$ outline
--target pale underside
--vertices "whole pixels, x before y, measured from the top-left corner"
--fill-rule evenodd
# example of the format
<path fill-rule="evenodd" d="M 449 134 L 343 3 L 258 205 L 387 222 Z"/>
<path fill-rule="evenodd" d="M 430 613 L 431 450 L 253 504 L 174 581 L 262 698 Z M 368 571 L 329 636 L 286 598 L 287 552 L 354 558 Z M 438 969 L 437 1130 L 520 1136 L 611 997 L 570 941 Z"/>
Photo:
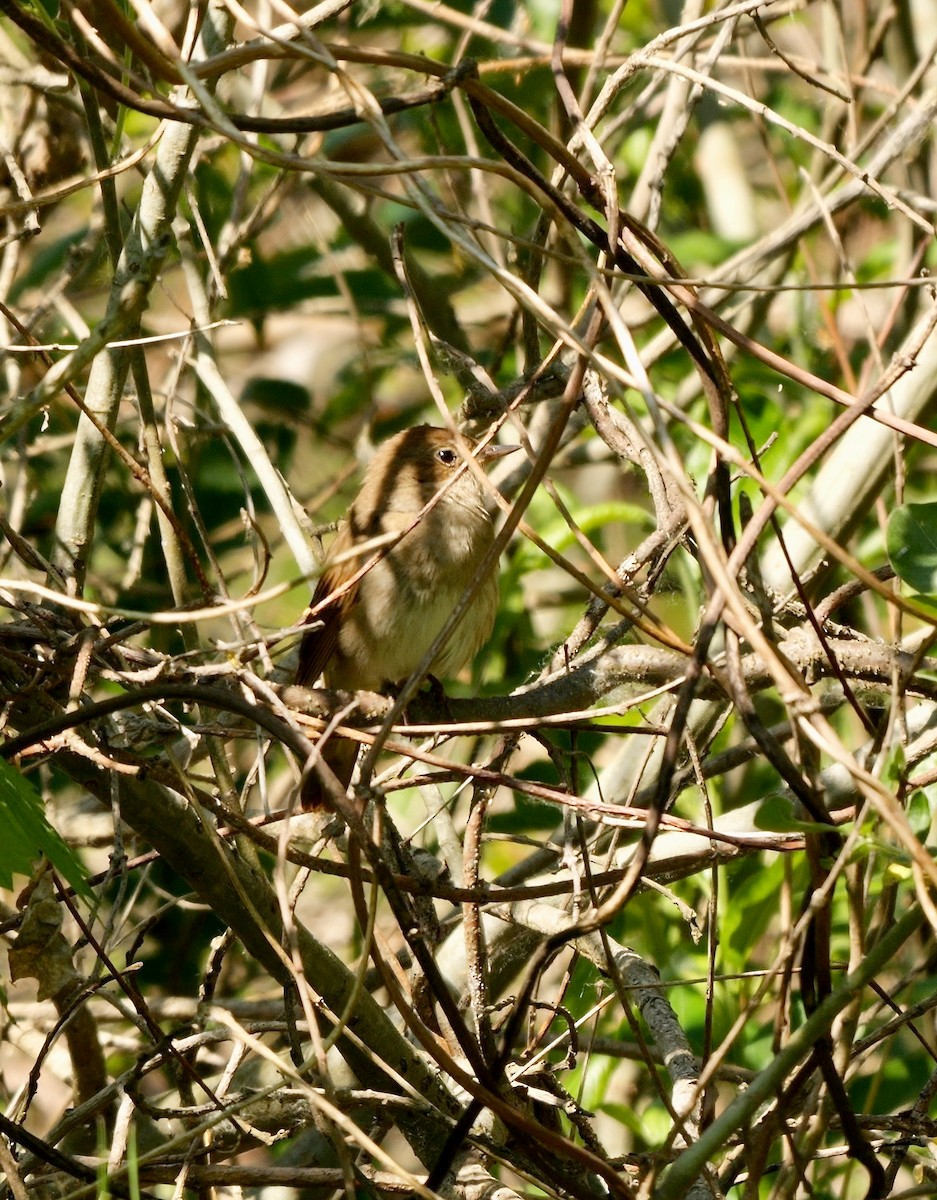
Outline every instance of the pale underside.
<path fill-rule="evenodd" d="M 331 660 L 325 668 L 325 681 L 331 687 L 378 690 L 386 683 L 400 682 L 416 669 L 475 576 L 489 542 L 470 536 L 459 505 L 442 502 L 420 522 L 428 527 L 421 537 L 408 534 L 360 581 L 356 601 L 345 615 Z M 489 637 L 497 608 L 498 590 L 496 573 L 491 572 L 473 599 L 466 614 L 428 670 L 440 679 L 450 677 L 475 655 Z M 387 513 L 381 522 L 384 533 L 407 528 L 413 521 L 413 513 Z M 473 511 L 470 519 L 477 528 L 478 514 Z"/>

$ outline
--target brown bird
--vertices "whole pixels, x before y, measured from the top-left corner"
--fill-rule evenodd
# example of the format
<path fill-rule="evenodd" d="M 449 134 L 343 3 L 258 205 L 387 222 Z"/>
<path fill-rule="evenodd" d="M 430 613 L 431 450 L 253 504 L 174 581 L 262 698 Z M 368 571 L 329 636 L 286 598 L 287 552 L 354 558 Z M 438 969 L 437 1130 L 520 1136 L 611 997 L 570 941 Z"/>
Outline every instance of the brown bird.
<path fill-rule="evenodd" d="M 383 444 L 368 467 L 359 492 L 331 548 L 315 590 L 307 619 L 320 624 L 304 635 L 300 648 L 296 683 L 311 687 L 321 675 L 326 686 L 346 690 L 379 690 L 407 679 L 415 670 L 476 575 L 495 533 L 481 484 L 466 463 L 458 440 L 446 429 L 423 425 L 399 433 Z M 498 601 L 497 564 L 492 565 L 467 611 L 431 664 L 428 673 L 441 678 L 452 676 L 479 651 L 491 634 Z M 358 743 L 336 736 L 323 747 L 323 757 L 344 788 L 349 783 L 357 755 Z M 303 789 L 303 807 L 317 807 L 323 800 L 319 779 L 310 771 Z M 518 448 L 487 446 L 475 456 L 484 463 Z M 403 535 L 388 546 L 386 535 Z M 471 439 L 462 438 L 469 451 L 476 445 Z"/>

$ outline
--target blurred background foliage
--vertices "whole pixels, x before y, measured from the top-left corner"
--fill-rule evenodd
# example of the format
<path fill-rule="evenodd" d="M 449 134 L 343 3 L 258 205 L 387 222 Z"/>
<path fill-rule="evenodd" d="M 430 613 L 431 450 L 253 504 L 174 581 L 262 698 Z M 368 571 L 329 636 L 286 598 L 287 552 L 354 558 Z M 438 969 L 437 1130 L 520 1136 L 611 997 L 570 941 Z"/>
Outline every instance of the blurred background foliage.
<path fill-rule="evenodd" d="M 174 587 L 152 492 L 108 452 L 83 569 L 62 562 L 62 490 L 75 461 L 78 408 L 63 388 L 40 395 L 47 372 L 98 327 L 114 298 L 115 255 L 131 236 L 163 126 L 55 52 L 62 45 L 145 100 L 173 98 L 170 76 L 155 69 L 190 47 L 207 5 L 12 2 L 0 6 L 0 283 L 3 584 L 28 581 L 111 607 L 88 615 L 6 588 L 4 705 L 10 736 L 65 708 L 165 678 L 284 680 L 311 581 L 274 512 L 268 462 L 297 501 L 296 520 L 317 557 L 354 493 L 371 446 L 403 427 L 442 420 L 417 351 L 416 323 L 447 411 L 463 414 L 490 380 L 498 406 L 545 361 L 559 328 L 582 333 L 596 292 L 583 260 L 598 253 L 537 186 L 508 169 L 477 126 L 455 69 L 472 58 L 482 85 L 531 119 L 522 130 L 495 106 L 499 128 L 547 179 L 577 127 L 550 68 L 561 17 L 569 16 L 564 75 L 585 114 L 608 81 L 620 78 L 593 130 L 602 155 L 575 147 L 591 175 L 609 165 L 620 207 L 659 238 L 711 308 L 751 343 L 721 342 L 735 392 L 727 441 L 774 485 L 824 438 L 838 411 L 817 383 L 861 399 L 904 360 L 919 396 L 905 416 L 927 427 L 937 384 L 931 328 L 935 150 L 925 117 L 934 108 L 937 13 L 928 2 L 705 4 L 659 0 L 511 3 L 356 3 L 304 6 L 306 41 L 283 3 L 230 5 L 229 44 L 249 48 L 240 59 L 214 50 L 194 105 L 203 114 L 135 336 L 143 343 L 108 422 L 127 455 L 153 470 L 152 425 L 177 521 L 195 549 Z M 757 695 L 757 713 L 849 841 L 822 842 L 815 825 L 745 829 L 768 845 L 727 864 L 674 865 L 606 921 L 607 934 L 655 966 L 694 1055 L 725 1054 L 703 1102 L 702 1128 L 771 1061 L 808 1016 L 799 989 L 806 909 L 823 890 L 833 984 L 931 883 L 855 784 L 828 783 L 834 755 L 809 745 L 776 678 Z M 139 1067 L 155 1044 L 153 1028 L 132 1018 L 102 954 L 125 967 L 164 1037 L 212 1027 L 198 995 L 229 1005 L 287 1062 L 281 986 L 247 952 L 218 940 L 226 921 L 120 812 L 117 784 L 90 784 L 52 751 L 20 760 L 46 800 L 49 818 L 97 878 L 91 940 L 66 911 L 64 925 L 108 1080 Z M 855 1141 L 818 1068 L 779 1089 L 761 1144 L 742 1125 L 707 1160 L 724 1195 L 751 1197 L 932 1194 L 935 1072 L 933 933 L 927 928 L 837 1025 L 837 1065 L 854 1118 L 880 1160 L 881 1180 L 856 1163 Z M 479 866 L 484 879 L 521 883 L 567 867 L 588 843 L 594 873 L 620 865 L 638 834 L 509 787 L 510 778 L 607 803 L 647 805 L 661 767 L 652 746 L 675 712 L 649 675 L 592 700 L 617 710 L 524 730 L 496 765 L 509 779 L 488 796 Z M 650 1061 L 606 974 L 567 946 L 542 974 L 515 1059 L 557 1036 L 547 1060 L 573 1105 L 536 1118 L 580 1144 L 570 1110 L 594 1113 L 594 1143 L 636 1195 L 651 1195 L 675 1139 L 664 1069 Z M 802 667 L 853 766 L 883 781 L 900 804 L 917 795 L 916 834 L 930 846 L 934 799 L 928 622 L 857 586 L 826 631 L 854 646 L 905 647 L 916 663 L 868 668 L 852 707 L 826 665 Z M 546 476 L 559 497 L 539 488 L 524 517 L 545 543 L 602 589 L 594 549 L 614 568 L 651 537 L 659 521 L 639 459 L 623 464 L 579 407 Z M 453 698 L 495 699 L 541 679 L 593 600 L 579 577 L 520 534 L 502 556 L 502 600 L 490 645 L 448 690 Z M 647 395 L 593 364 L 612 405 L 635 421 L 694 506 L 713 475 L 712 414 L 690 360 L 646 297 L 602 262 L 613 302 L 642 355 L 663 416 L 656 426 Z M 192 800 L 238 799 L 249 817 L 285 809 L 297 777 L 286 756 L 248 728 L 177 702 L 114 758 L 151 765 Z M 7 1115 L 57 1144 L 66 1108 L 89 1099 L 42 990 L 29 975 L 7 988 L 0 1077 Z M 671 812 L 699 826 L 787 790 L 731 696 L 725 697 L 678 748 Z M 824 480 L 819 452 L 787 493 L 821 525 L 826 498 L 849 510 L 829 532 L 870 571 L 888 569 L 884 528 L 893 509 L 932 496 L 935 440 L 893 437 L 872 496 L 847 471 Z M 685 523 L 628 576 L 671 636 L 693 645 L 716 585 Z M 795 559 L 805 586 L 788 604 L 783 569 L 765 580 L 758 561 L 775 545 L 769 528 L 736 583 L 774 640 L 806 623 L 806 611 L 855 577 L 851 561 Z M 298 902 L 295 918 L 352 965 L 366 952 L 346 880 L 315 876 Z M 426 816 L 445 797 L 460 840 L 474 810 L 465 786 L 388 791 L 388 810 L 404 838 L 440 856 L 440 831 Z M 193 1127 L 197 1090 L 177 1067 L 146 1075 L 150 1106 L 192 1110 L 164 1121 L 131 1088 L 137 1144 L 157 1154 L 168 1130 Z M 272 1145 L 244 1132 L 215 1162 L 332 1166 L 285 1117 Z M 575 1183 L 517 1159 L 515 1172 L 486 1162 L 519 1193 L 600 1194 L 598 1175 Z M 541 445 L 556 396 L 520 408 L 503 438 Z M 650 640 L 612 613 L 570 657 Z M 434 746 L 455 764 L 495 764 L 496 738 L 472 734 Z M 262 602 L 189 625 L 147 618 L 254 592 Z M 758 479 L 731 468 L 736 535 L 766 500 Z M 220 756 L 174 761 L 164 753 L 183 727 L 225 742 Z M 110 1093 L 66 1145 L 90 1155 L 120 1098 Z M 197 360 L 210 357 L 258 442 L 252 451 Z M 445 81 L 433 100 L 364 121 L 347 112 L 423 92 Z M 217 1086 L 231 1060 L 213 1046 L 191 1056 L 198 1075 Z M 856 1041 L 915 1003 L 922 1014 L 858 1051 Z M 607 325 L 595 350 L 630 373 L 623 341 Z M 408 963 L 401 933 L 379 905 L 388 950 Z M 578 1059 L 566 1062 L 565 1021 L 584 1019 Z M 88 629 L 123 657 L 79 656 Z M 555 179 L 575 207 L 605 221 L 565 175 Z M 934 530 L 925 510 L 913 563 L 926 561 Z M 243 1187 L 253 1194 L 295 1185 L 271 1173 Z M 237 135 L 222 113 L 275 122 Z M 905 1142 L 886 1118 L 909 1111 L 917 1123 Z M 512 500 L 524 479 L 508 467 L 496 480 Z M 22 918 L 8 892 L 5 930 L 14 942 Z M 438 900 L 446 933 L 459 925 L 459 905 Z M 88 362 L 68 378 L 90 404 Z M 255 1082 L 270 1083 L 260 1058 L 245 1050 Z M 267 847 L 258 860 L 272 877 L 282 867 Z M 503 282 L 525 281 L 542 309 Z M 494 1004 L 520 988 L 510 971 Z M 392 1124 L 360 1120 L 379 1140 Z M 138 31 L 127 43 L 118 16 Z"/>

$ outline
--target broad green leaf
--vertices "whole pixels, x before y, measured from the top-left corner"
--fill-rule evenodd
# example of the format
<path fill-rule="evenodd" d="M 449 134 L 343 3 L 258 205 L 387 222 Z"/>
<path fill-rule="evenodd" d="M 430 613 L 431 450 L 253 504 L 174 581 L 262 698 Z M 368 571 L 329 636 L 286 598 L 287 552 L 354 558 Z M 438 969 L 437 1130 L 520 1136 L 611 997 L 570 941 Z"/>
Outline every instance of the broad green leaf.
<path fill-rule="evenodd" d="M 83 867 L 66 843 L 47 821 L 39 796 L 31 785 L 16 768 L 0 759 L 0 821 L 4 830 L 3 846 L 0 852 L 0 885 L 11 889 L 13 874 L 29 876 L 38 857 L 43 854 L 75 890 L 88 899 L 93 899 L 93 894 L 87 884 Z"/>
<path fill-rule="evenodd" d="M 937 594 L 937 502 L 905 504 L 894 510 L 888 520 L 886 541 L 889 560 L 897 575 L 917 593 Z"/>
<path fill-rule="evenodd" d="M 915 835 L 921 840 L 926 840 L 931 829 L 932 819 L 931 805 L 925 792 L 920 789 L 914 789 L 908 798 L 906 809 L 908 820 Z"/>
<path fill-rule="evenodd" d="M 794 808 L 789 799 L 779 795 L 766 797 L 759 807 L 755 820 L 756 826 L 760 829 L 775 832 L 804 832 L 837 831 L 835 825 L 798 819 L 794 814 Z"/>
<path fill-rule="evenodd" d="M 916 593 L 913 597 L 915 604 L 932 616 L 937 623 L 937 594 L 926 594 Z"/>

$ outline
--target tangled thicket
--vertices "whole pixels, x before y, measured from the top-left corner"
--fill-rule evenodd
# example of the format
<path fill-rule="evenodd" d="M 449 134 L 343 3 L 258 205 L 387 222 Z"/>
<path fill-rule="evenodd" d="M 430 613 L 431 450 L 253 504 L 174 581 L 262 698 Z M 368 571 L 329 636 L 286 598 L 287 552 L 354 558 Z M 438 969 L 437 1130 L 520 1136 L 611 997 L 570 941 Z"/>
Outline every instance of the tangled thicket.
<path fill-rule="evenodd" d="M 463 6 L 323 0 L 299 15 L 283 4 L 0 1 L 0 276 L 2 492 L 0 683 L 5 740 L 0 799 L 12 846 L 52 857 L 7 893 L 0 1167 L 12 1196 L 161 1195 L 281 1188 L 458 1195 L 836 1197 L 932 1194 L 936 1185 L 933 811 L 937 714 L 931 640 L 933 401 L 937 393 L 934 218 L 937 22 L 911 1 L 684 3 L 598 1 Z M 491 645 L 463 679 L 384 697 L 292 687 L 297 629 L 331 524 L 341 516 L 370 443 L 427 418 L 524 444 L 492 477 L 503 538 L 501 605 Z M 295 813 L 299 774 L 339 724 L 369 748 L 346 802 L 324 815 Z M 89 888 L 68 886 L 69 857 L 37 820 L 24 777 L 89 874 Z"/>

